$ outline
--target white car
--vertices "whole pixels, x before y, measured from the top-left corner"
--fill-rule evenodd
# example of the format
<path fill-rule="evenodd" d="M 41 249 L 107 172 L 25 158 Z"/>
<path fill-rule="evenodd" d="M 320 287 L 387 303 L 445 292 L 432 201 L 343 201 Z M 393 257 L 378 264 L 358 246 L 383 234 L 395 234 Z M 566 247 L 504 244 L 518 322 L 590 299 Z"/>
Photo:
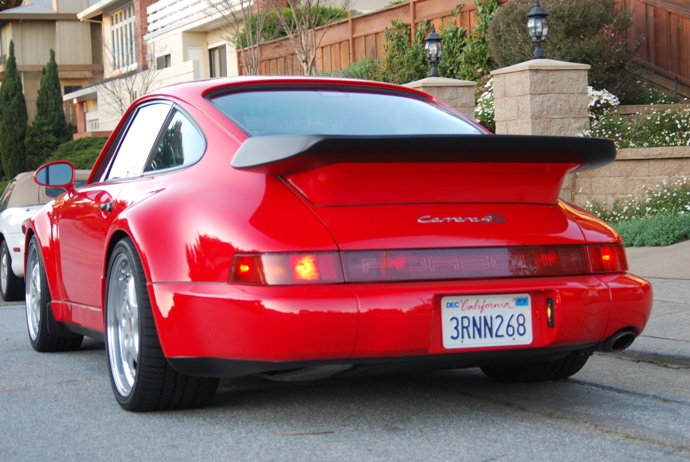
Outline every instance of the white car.
<path fill-rule="evenodd" d="M 33 179 L 34 172 L 23 172 L 12 179 L 0 198 L 0 295 L 4 301 L 16 301 L 24 298 L 24 236 L 21 228 L 24 221 L 29 218 L 46 203 L 63 193 L 64 189 L 42 187 L 36 184 Z M 76 177 L 76 185 L 82 185 L 86 183 L 90 170 L 77 170 Z"/>

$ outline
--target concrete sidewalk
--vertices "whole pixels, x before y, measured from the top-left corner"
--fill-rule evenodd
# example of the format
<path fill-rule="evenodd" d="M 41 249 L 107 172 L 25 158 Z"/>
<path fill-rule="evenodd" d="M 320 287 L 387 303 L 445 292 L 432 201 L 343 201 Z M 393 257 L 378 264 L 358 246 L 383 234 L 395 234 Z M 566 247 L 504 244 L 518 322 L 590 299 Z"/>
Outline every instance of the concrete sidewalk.
<path fill-rule="evenodd" d="M 663 247 L 628 248 L 626 251 L 631 272 L 648 280 L 652 283 L 654 291 L 654 304 L 651 316 L 645 330 L 632 346 L 620 354 L 639 359 L 690 367 L 690 240 L 679 244 Z"/>

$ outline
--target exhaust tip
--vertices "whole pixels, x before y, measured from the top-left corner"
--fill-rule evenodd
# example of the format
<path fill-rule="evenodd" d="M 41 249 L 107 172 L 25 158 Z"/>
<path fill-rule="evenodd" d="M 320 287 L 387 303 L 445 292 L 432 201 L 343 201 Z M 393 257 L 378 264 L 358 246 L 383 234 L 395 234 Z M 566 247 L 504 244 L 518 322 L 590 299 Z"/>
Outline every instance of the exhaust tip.
<path fill-rule="evenodd" d="M 636 334 L 632 331 L 628 330 L 623 330 L 625 331 L 620 331 L 614 334 L 600 345 L 599 351 L 606 352 L 617 352 L 622 351 L 626 349 L 633 343 L 636 338 Z"/>

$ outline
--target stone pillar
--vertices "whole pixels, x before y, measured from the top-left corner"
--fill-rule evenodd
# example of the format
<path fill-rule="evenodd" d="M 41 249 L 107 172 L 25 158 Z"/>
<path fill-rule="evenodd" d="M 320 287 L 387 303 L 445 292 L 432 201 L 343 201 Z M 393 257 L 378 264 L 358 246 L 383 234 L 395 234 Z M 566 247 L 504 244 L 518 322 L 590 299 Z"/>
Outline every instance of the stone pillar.
<path fill-rule="evenodd" d="M 493 79 L 494 109 L 497 134 L 513 134 L 567 136 L 577 136 L 589 127 L 588 108 L 588 78 L 587 73 L 591 66 L 545 59 L 535 59 L 491 72 Z M 570 202 L 574 199 L 575 177 L 570 173 L 564 180 L 560 196 L 564 200 Z"/>
<path fill-rule="evenodd" d="M 416 89 L 427 93 L 465 115 L 474 119 L 475 96 L 475 82 L 453 79 L 438 77 L 431 77 L 420 80 L 411 82 L 404 85 L 410 88 Z"/>
<path fill-rule="evenodd" d="M 589 127 L 588 109 L 587 74 L 589 65 L 564 62 L 545 59 L 535 59 L 491 72 L 493 79 L 495 121 L 497 134 L 515 134 L 577 136 Z"/>

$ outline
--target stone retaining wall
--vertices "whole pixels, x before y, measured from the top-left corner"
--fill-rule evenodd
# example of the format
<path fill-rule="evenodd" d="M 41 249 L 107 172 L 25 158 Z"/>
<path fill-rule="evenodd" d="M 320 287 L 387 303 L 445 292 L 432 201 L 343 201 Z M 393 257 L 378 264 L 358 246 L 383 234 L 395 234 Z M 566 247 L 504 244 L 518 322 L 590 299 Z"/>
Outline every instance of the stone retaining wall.
<path fill-rule="evenodd" d="M 683 178 L 690 178 L 690 146 L 679 147 L 641 148 L 622 149 L 618 150 L 616 162 L 595 170 L 569 175 L 564 185 L 561 196 L 565 200 L 583 207 L 589 201 L 594 201 L 611 206 L 616 199 L 635 197 L 641 198 L 645 197 L 645 188 L 655 188 L 665 182 L 670 183 Z"/>

